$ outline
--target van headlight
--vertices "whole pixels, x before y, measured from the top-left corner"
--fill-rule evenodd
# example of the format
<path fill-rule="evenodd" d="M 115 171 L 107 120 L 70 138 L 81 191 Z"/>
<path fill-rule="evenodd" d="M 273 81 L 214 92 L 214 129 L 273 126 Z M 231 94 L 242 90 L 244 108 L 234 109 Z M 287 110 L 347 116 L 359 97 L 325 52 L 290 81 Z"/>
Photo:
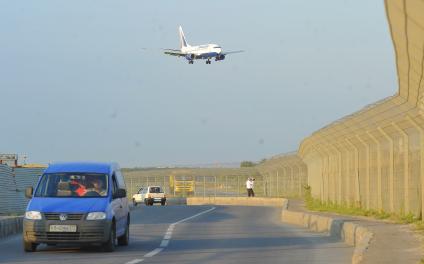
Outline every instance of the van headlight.
<path fill-rule="evenodd" d="M 25 219 L 34 220 L 41 220 L 42 218 L 41 213 L 38 211 L 26 211 L 25 214 Z"/>
<path fill-rule="evenodd" d="M 86 219 L 89 220 L 102 220 L 106 219 L 106 214 L 103 212 L 92 212 L 88 214 Z"/>

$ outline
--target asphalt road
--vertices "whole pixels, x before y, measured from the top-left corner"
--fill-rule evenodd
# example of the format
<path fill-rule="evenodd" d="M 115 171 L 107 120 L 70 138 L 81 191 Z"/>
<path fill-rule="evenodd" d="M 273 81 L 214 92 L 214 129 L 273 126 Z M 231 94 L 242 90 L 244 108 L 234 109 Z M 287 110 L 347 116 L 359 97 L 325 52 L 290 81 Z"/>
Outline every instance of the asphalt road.
<path fill-rule="evenodd" d="M 0 263 L 55 263 L 63 264 L 68 263 L 111 264 L 120 263 L 124 264 L 149 263 L 292 263 L 335 263 L 339 264 L 351 262 L 353 248 L 324 235 L 309 232 L 304 229 L 283 224 L 279 221 L 280 215 L 280 208 L 230 206 L 174 206 L 155 206 L 151 207 L 141 206 L 132 211 L 132 217 L 130 245 L 126 247 L 118 247 L 114 253 L 106 253 L 95 247 L 78 247 L 70 245 L 58 247 L 40 245 L 35 253 L 24 253 L 20 234 L 0 241 Z"/>

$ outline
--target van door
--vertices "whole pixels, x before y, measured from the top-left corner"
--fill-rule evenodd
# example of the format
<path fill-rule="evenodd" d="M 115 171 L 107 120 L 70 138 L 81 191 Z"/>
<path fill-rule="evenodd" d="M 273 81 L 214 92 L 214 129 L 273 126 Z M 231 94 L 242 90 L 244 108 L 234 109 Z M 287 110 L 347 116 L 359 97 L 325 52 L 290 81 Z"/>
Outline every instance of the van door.
<path fill-rule="evenodd" d="M 116 225 L 116 234 L 117 236 L 121 236 L 125 231 L 125 218 L 123 218 L 124 215 L 122 202 L 120 198 L 114 198 L 115 194 L 116 194 L 119 187 L 118 188 L 118 183 L 115 174 L 115 172 L 112 176 L 112 203 L 111 205 L 115 215 Z"/>

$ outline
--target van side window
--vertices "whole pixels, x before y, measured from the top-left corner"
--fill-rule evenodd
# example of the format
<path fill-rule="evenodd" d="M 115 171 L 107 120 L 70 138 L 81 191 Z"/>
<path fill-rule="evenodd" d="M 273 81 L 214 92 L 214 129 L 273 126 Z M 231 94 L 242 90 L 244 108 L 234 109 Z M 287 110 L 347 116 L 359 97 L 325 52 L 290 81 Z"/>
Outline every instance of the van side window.
<path fill-rule="evenodd" d="M 119 170 L 119 169 L 115 171 L 116 178 L 119 188 L 124 189 L 126 189 L 126 187 L 124 179 L 122 175 L 121 170 Z"/>
<path fill-rule="evenodd" d="M 114 173 L 112 176 L 112 194 L 115 194 L 116 193 L 118 189 L 118 186 L 115 175 Z"/>

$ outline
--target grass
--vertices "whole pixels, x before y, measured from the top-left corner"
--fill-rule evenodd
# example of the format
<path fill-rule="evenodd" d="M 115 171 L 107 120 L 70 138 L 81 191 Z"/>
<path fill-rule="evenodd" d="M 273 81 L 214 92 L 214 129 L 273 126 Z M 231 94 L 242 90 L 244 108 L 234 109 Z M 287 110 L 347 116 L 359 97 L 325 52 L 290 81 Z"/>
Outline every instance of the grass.
<path fill-rule="evenodd" d="M 424 230 L 424 222 L 413 214 L 411 213 L 406 214 L 402 213 L 401 214 L 389 213 L 382 210 L 369 210 L 362 208 L 359 206 L 354 206 L 346 204 L 338 204 L 331 202 L 323 202 L 318 199 L 313 198 L 311 194 L 311 190 L 309 186 L 305 186 L 305 202 L 307 210 L 322 212 L 331 212 L 346 215 L 371 217 L 372 218 L 381 220 L 386 219 L 396 223 L 403 224 L 414 224 L 418 230 Z"/>

